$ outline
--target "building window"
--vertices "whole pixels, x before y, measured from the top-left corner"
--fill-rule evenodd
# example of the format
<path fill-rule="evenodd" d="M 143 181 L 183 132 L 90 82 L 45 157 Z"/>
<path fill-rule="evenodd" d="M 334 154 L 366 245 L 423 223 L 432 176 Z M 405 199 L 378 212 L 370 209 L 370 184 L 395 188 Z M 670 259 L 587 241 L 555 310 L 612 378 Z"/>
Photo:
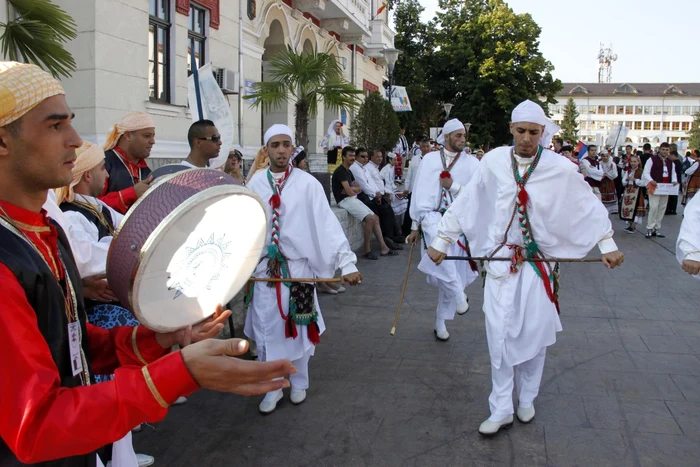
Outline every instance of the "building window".
<path fill-rule="evenodd" d="M 670 129 L 670 123 L 668 122 L 663 122 L 662 125 L 662 130 L 665 131 L 669 131 Z"/>
<path fill-rule="evenodd" d="M 644 106 L 644 114 L 647 115 L 652 115 L 653 113 L 653 106 Z"/>
<path fill-rule="evenodd" d="M 192 72 L 192 53 L 198 69 L 206 62 L 205 57 L 206 29 L 206 10 L 193 4 L 190 4 L 188 23 L 188 54 L 187 59 L 188 77 Z"/>
<path fill-rule="evenodd" d="M 653 122 L 653 130 L 657 130 L 657 131 L 661 129 L 661 122 L 657 121 Z"/>
<path fill-rule="evenodd" d="M 600 114 L 605 114 L 606 112 L 606 106 L 600 105 L 598 108 L 597 113 Z"/>
<path fill-rule="evenodd" d="M 625 107 L 625 114 L 628 115 L 632 115 L 633 113 L 633 106 L 628 105 L 626 106 Z"/>
<path fill-rule="evenodd" d="M 661 115 L 662 113 L 662 106 L 655 106 L 653 107 L 654 115 Z"/>
<path fill-rule="evenodd" d="M 637 130 L 641 130 L 642 128 L 642 122 L 640 121 L 635 121 L 634 124 L 634 129 Z"/>
<path fill-rule="evenodd" d="M 629 129 L 632 129 L 633 127 L 633 122 L 631 121 L 625 121 L 624 124 L 625 127 Z"/>
<path fill-rule="evenodd" d="M 643 110 L 642 106 L 635 106 L 634 109 L 634 114 L 638 115 L 642 115 L 643 114 Z"/>
<path fill-rule="evenodd" d="M 688 131 L 690 128 L 690 123 L 688 122 L 681 122 L 681 130 L 684 131 Z"/>
<path fill-rule="evenodd" d="M 608 105 L 610 106 L 607 106 L 606 111 L 607 114 L 612 115 L 616 112 L 614 110 L 615 108 L 616 107 Z"/>
<path fill-rule="evenodd" d="M 649 121 L 645 121 L 644 124 L 644 130 L 651 130 L 652 128 L 652 123 Z"/>
<path fill-rule="evenodd" d="M 624 114 L 624 106 L 621 105 L 616 107 L 616 114 L 621 115 L 619 114 Z"/>
<path fill-rule="evenodd" d="M 680 131 L 680 122 L 672 122 L 671 129 L 673 131 Z"/>
<path fill-rule="evenodd" d="M 682 106 L 682 115 L 691 115 L 691 107 L 689 106 Z"/>
<path fill-rule="evenodd" d="M 171 25 L 170 18 L 170 0 L 149 0 L 149 88 L 150 92 L 149 97 L 152 100 L 166 102 L 170 102 L 170 65 L 169 61 L 170 47 L 170 29 Z"/>

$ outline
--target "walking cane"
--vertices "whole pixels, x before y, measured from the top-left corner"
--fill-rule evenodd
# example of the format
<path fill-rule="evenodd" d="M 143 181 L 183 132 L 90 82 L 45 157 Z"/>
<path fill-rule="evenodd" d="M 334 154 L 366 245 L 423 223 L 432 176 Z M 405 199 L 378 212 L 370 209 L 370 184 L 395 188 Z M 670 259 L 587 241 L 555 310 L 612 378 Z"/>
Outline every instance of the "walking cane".
<path fill-rule="evenodd" d="M 579 259 L 573 258 L 523 258 L 522 261 L 527 262 L 570 263 L 591 263 L 602 262 L 602 258 L 583 258 Z M 512 258 L 494 257 L 495 258 L 485 257 L 474 257 L 452 256 L 446 256 L 444 260 L 455 260 L 478 261 L 512 261 Z"/>
<path fill-rule="evenodd" d="M 413 242 L 410 249 L 407 268 L 403 285 L 399 303 L 393 326 L 390 332 L 390 335 L 394 336 L 399 318 L 403 300 L 407 284 L 408 277 L 410 270 L 411 266 L 412 256 L 416 242 Z"/>
<path fill-rule="evenodd" d="M 343 278 L 269 278 L 265 277 L 259 278 L 252 277 L 248 280 L 251 282 L 270 282 L 274 283 L 279 282 L 294 282 L 317 283 L 333 283 L 342 282 Z"/>

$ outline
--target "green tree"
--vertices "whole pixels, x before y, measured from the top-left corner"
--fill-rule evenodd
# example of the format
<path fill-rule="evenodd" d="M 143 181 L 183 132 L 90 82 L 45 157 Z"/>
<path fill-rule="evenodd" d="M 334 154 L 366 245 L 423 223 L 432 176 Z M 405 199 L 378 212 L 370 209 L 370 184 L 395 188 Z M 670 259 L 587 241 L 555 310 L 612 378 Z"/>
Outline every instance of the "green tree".
<path fill-rule="evenodd" d="M 324 101 L 326 106 L 335 111 L 341 108 L 347 110 L 355 109 L 361 102 L 357 96 L 363 92 L 342 78 L 342 70 L 335 56 L 329 53 L 307 52 L 298 53 L 289 48 L 274 55 L 270 63 L 270 80 L 253 84 L 253 93 L 243 98 L 253 100 L 252 107 L 262 108 L 264 112 L 278 107 L 285 102 L 295 103 L 295 136 L 296 144 L 308 147 L 308 129 L 310 118 L 314 118 L 317 114 L 320 100 Z"/>
<path fill-rule="evenodd" d="M 360 107 L 358 112 L 353 122 L 350 133 L 352 144 L 358 147 L 364 147 L 371 151 L 377 149 L 388 151 L 394 148 L 399 137 L 400 131 L 399 119 L 391 104 L 378 92 L 373 92 L 368 96 Z"/>
<path fill-rule="evenodd" d="M 394 80 L 397 85 L 405 86 L 413 109 L 411 112 L 403 112 L 399 114 L 400 123 L 406 126 L 406 134 L 415 137 L 428 135 L 430 127 L 436 125 L 439 111 L 439 107 L 431 91 L 431 87 L 428 78 L 428 69 L 432 50 L 430 46 L 431 38 L 427 25 L 420 21 L 420 16 L 424 9 L 418 0 L 405 0 L 397 4 L 394 14 L 396 34 L 395 39 L 395 47 L 403 52 L 396 64 L 394 72 Z"/>
<path fill-rule="evenodd" d="M 439 5 L 444 11 L 438 13 L 427 29 L 434 31 L 433 47 L 435 51 L 430 66 L 429 81 L 438 101 L 454 103 L 451 116 L 472 124 L 469 138 L 472 146 L 508 143 L 512 140 L 508 126 L 512 109 L 523 100 L 530 99 L 543 105 L 555 102 L 555 95 L 561 88 L 561 83 L 552 76 L 553 65 L 544 58 L 539 49 L 540 28 L 529 14 L 517 14 L 502 0 L 440 0 Z"/>
<path fill-rule="evenodd" d="M 689 142 L 688 144 L 690 149 L 696 149 L 700 150 L 700 111 L 694 115 L 694 120 L 692 124 L 692 129 L 688 132 L 689 138 Z"/>
<path fill-rule="evenodd" d="M 571 141 L 574 145 L 578 140 L 578 122 L 577 120 L 579 116 L 574 99 L 570 97 L 568 100 L 563 112 L 563 117 L 560 136 L 566 141 Z"/>
<path fill-rule="evenodd" d="M 75 22 L 68 14 L 49 0 L 7 0 L 7 23 L 0 23 L 0 27 L 3 31 L 0 37 L 0 45 L 4 56 L 13 61 L 32 63 L 42 67 L 57 77 L 61 76 L 70 76 L 76 68 L 76 62 L 68 51 L 64 48 L 64 44 L 77 36 Z"/>

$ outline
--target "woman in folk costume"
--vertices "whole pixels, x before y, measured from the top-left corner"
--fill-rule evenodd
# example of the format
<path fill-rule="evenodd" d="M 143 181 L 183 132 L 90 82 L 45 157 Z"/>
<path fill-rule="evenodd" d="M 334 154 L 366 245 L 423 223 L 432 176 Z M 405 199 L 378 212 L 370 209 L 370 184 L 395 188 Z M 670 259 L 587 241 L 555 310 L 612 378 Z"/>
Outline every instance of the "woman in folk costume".
<path fill-rule="evenodd" d="M 609 152 L 605 151 L 601 155 L 600 167 L 603 171 L 604 175 L 600 183 L 601 200 L 607 208 L 609 213 L 617 213 L 618 211 L 615 183 L 618 173 L 617 165 L 614 162 Z"/>
<path fill-rule="evenodd" d="M 328 171 L 332 174 L 341 162 L 340 152 L 342 148 L 348 145 L 350 140 L 349 137 L 344 135 L 343 130 L 343 123 L 339 120 L 333 120 L 329 126 L 326 135 L 320 143 L 320 145 L 327 153 Z"/>
<path fill-rule="evenodd" d="M 624 230 L 628 233 L 635 233 L 637 224 L 643 223 L 646 212 L 646 205 L 645 196 L 646 192 L 645 185 L 642 179 L 643 170 L 639 156 L 635 155 L 631 155 L 628 159 L 628 165 L 624 171 L 622 181 L 624 189 L 620 213 L 620 218 L 628 222 L 629 226 Z"/>
<path fill-rule="evenodd" d="M 700 189 L 700 171 L 697 170 L 700 166 L 700 160 L 698 157 L 698 149 L 688 157 L 693 161 L 690 167 L 684 171 L 686 176 L 687 176 L 682 204 L 685 205 L 691 200 Z"/>
<path fill-rule="evenodd" d="M 518 402 L 517 417 L 523 423 L 531 422 L 535 415 L 534 400 L 538 394 L 544 367 L 546 348 L 556 342 L 556 333 L 562 329 L 558 314 L 556 271 L 557 265 L 550 262 L 528 262 L 527 258 L 583 258 L 597 244 L 603 254 L 602 261 L 610 269 L 622 263 L 623 255 L 617 250 L 608 213 L 571 162 L 546 148 L 551 137 L 559 128 L 547 119 L 540 104 L 527 100 L 513 110 L 510 127 L 515 146 L 496 148 L 483 158 L 471 180 L 444 214 L 428 254 L 436 264 L 442 264 L 447 250 L 465 234 L 474 256 L 505 258 L 509 261 L 487 261 L 483 308 L 491 364 L 492 390 L 489 400 L 491 415 L 479 428 L 481 435 L 490 436 L 513 423 L 513 389 L 517 389 Z"/>
<path fill-rule="evenodd" d="M 254 175 L 247 187 L 266 200 L 269 220 L 267 254 L 263 257 L 254 273 L 254 277 L 291 278 L 331 278 L 339 268 L 344 282 L 354 285 L 362 278 L 355 265 L 357 258 L 352 251 L 338 220 L 328 204 L 321 185 L 312 175 L 293 167 L 290 161 L 293 150 L 293 134 L 287 125 L 275 124 L 264 134 L 265 148 L 270 160 L 270 167 Z M 248 306 L 244 333 L 256 341 L 259 360 L 264 361 L 273 360 L 282 355 L 293 362 L 298 372 L 290 377 L 292 404 L 304 402 L 309 384 L 308 363 L 325 328 L 313 284 L 297 282 L 257 282 L 247 287 L 245 301 Z M 258 407 L 261 413 L 272 413 L 283 396 L 281 390 L 268 392 Z"/>

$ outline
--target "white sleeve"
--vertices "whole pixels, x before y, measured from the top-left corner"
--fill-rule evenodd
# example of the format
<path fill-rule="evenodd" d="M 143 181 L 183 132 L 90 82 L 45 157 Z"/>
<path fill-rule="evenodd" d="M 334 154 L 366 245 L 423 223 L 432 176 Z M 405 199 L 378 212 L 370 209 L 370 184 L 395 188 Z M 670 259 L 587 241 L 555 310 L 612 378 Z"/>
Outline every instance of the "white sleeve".
<path fill-rule="evenodd" d="M 435 249 L 443 253 L 447 252 L 450 246 L 454 244 L 462 233 L 462 228 L 459 219 L 462 214 L 465 202 L 468 200 L 468 197 L 457 197 L 444 214 L 438 226 L 438 231 L 436 236 L 430 246 Z"/>
<path fill-rule="evenodd" d="M 81 277 L 87 277 L 106 272 L 107 255 L 113 237 L 109 236 L 98 239 L 98 228 L 80 213 L 68 211 L 64 213 L 69 225 L 66 234 L 69 238 L 73 253 L 76 258 L 76 263 L 81 266 L 79 270 Z"/>
<path fill-rule="evenodd" d="M 597 181 L 601 181 L 604 176 L 603 170 L 599 168 L 593 167 L 588 160 L 584 159 L 582 162 L 585 168 L 587 177 L 591 178 Z"/>
<path fill-rule="evenodd" d="M 698 162 L 694 162 L 685 172 L 685 175 L 689 175 L 687 176 L 694 174 L 698 168 L 699 164 Z"/>
<path fill-rule="evenodd" d="M 607 177 L 614 180 L 618 175 L 618 169 L 616 165 L 614 164 L 612 164 L 611 168 L 613 169 L 611 170 L 605 175 L 609 176 Z"/>
<path fill-rule="evenodd" d="M 677 183 L 678 181 L 676 166 L 675 162 L 672 162 L 671 167 L 671 182 L 673 183 Z"/>
<path fill-rule="evenodd" d="M 632 172 L 626 171 L 624 173 L 623 171 L 622 181 L 623 185 L 627 185 L 628 184 L 630 179 L 629 175 Z"/>
<path fill-rule="evenodd" d="M 367 177 L 367 173 L 361 168 L 354 164 L 349 168 L 358 184 L 364 193 L 371 198 L 374 198 L 376 195 L 376 190 L 372 191 L 372 187 L 369 183 L 369 177 Z"/>
<path fill-rule="evenodd" d="M 652 180 L 650 172 L 651 172 L 652 162 L 651 158 L 649 158 L 646 163 L 643 170 L 642 179 L 644 186 L 648 185 Z"/>

